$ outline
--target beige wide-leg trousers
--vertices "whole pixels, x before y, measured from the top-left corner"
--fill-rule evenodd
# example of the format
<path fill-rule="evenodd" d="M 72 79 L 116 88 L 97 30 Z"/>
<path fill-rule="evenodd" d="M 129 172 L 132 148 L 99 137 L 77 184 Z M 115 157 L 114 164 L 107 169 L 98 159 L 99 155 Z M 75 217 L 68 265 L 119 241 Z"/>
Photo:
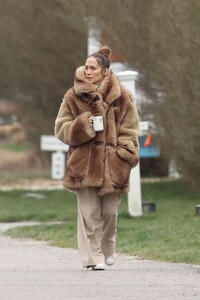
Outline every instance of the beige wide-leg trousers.
<path fill-rule="evenodd" d="M 99 263 L 104 263 L 105 258 L 114 254 L 115 253 L 116 239 L 116 232 L 117 216 L 118 208 L 120 201 L 120 194 L 107 194 L 103 196 L 97 196 L 97 189 L 92 187 L 87 187 L 85 188 L 79 189 L 76 191 L 77 197 L 78 210 L 77 217 L 77 235 L 78 247 L 80 255 L 81 260 L 84 267 L 91 266 L 95 265 Z"/>

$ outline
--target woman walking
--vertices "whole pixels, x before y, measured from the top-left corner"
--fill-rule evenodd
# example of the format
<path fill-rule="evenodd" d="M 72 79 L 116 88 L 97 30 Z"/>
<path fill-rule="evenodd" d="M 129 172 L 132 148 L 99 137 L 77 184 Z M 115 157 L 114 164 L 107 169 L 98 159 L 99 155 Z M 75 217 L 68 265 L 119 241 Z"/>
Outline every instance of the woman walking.
<path fill-rule="evenodd" d="M 137 111 L 135 102 L 128 90 L 122 86 L 117 77 L 110 68 L 110 59 L 111 49 L 104 45 L 98 52 L 94 53 L 87 58 L 84 66 L 79 67 L 75 72 L 73 87 L 68 90 L 65 95 L 61 104 L 55 123 L 55 136 L 63 142 L 69 145 L 69 150 L 67 156 L 67 163 L 63 183 L 65 188 L 76 193 L 78 210 L 77 215 L 78 224 L 77 229 L 77 237 L 80 256 L 83 266 L 95 270 L 104 270 L 106 265 L 113 265 L 115 261 L 117 214 L 120 201 L 120 195 L 128 193 L 129 189 L 129 179 L 131 168 L 136 166 L 138 162 L 138 128 L 139 124 Z"/>

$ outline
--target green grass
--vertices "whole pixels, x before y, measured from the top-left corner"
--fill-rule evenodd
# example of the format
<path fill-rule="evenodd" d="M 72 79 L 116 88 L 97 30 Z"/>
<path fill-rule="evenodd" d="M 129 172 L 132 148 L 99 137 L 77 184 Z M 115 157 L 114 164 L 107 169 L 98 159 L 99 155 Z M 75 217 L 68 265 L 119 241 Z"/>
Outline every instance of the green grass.
<path fill-rule="evenodd" d="M 9 144 L 1 145 L 0 148 L 2 150 L 7 150 L 13 152 L 23 152 L 27 151 L 28 148 L 29 150 L 29 146 L 25 144 L 21 143 L 22 144 Z"/>
<path fill-rule="evenodd" d="M 69 193 L 63 190 L 59 190 L 47 191 L 43 190 L 35 192 L 31 191 L 13 190 L 15 191 L 0 192 L 0 222 L 13 222 L 27 220 L 42 221 L 40 222 L 60 220 L 61 221 L 66 221 L 71 220 L 71 216 L 74 216 L 76 213 L 76 199 L 74 193 Z"/>
<path fill-rule="evenodd" d="M 76 219 L 74 216 L 71 218 L 63 224 L 50 225 L 44 223 L 40 225 L 29 226 L 25 226 L 12 229 L 8 230 L 5 234 L 6 235 L 17 238 L 32 238 L 32 239 L 48 241 L 51 245 L 58 246 L 64 248 L 64 247 L 73 248 L 77 248 L 76 237 Z"/>
<path fill-rule="evenodd" d="M 161 182 L 157 183 L 142 183 L 142 195 L 145 202 L 154 202 L 156 205 L 156 212 L 152 213 L 144 213 L 142 217 L 138 218 L 129 217 L 126 196 L 122 197 L 122 200 L 119 211 L 117 239 L 117 252 L 139 256 L 143 258 L 175 262 L 182 262 L 200 264 L 200 237 L 199 233 L 200 223 L 200 217 L 195 215 L 195 206 L 200 203 L 199 195 L 188 191 L 184 185 L 180 182 Z M 29 191 L 0 192 L 0 221 L 6 222 L 24 220 L 38 220 L 43 222 L 55 220 L 65 221 L 65 224 L 53 225 L 44 224 L 30 227 L 21 227 L 9 230 L 6 234 L 15 237 L 22 237 L 50 241 L 53 245 L 76 248 L 76 203 L 75 194 L 60 190 L 55 191 L 38 191 L 37 193 L 44 196 L 43 200 L 27 197 L 27 193 L 34 193 Z"/>

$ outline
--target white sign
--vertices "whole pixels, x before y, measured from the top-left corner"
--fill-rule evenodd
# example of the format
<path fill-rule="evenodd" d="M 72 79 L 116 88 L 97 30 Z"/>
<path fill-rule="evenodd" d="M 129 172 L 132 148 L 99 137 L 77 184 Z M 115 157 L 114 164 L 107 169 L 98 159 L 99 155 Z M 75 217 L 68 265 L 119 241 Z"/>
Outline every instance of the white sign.
<path fill-rule="evenodd" d="M 60 151 L 67 152 L 69 147 L 69 146 L 65 144 L 59 140 L 54 136 L 48 135 L 42 135 L 41 138 L 40 142 L 40 146 L 41 150 L 46 151 Z"/>
<path fill-rule="evenodd" d="M 149 129 L 149 122 L 147 121 L 142 121 L 139 123 L 140 133 L 138 134 L 142 135 L 148 131 Z"/>

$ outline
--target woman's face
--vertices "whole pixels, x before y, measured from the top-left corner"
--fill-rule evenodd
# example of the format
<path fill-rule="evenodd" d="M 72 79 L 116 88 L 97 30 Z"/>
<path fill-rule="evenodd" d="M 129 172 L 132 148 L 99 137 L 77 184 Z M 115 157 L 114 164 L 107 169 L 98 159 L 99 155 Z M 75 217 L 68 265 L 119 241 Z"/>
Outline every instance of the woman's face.
<path fill-rule="evenodd" d="M 101 66 L 94 57 L 90 57 L 86 60 L 85 67 L 85 72 L 86 78 L 94 84 L 99 84 L 102 80 L 106 73 L 106 69 Z"/>

